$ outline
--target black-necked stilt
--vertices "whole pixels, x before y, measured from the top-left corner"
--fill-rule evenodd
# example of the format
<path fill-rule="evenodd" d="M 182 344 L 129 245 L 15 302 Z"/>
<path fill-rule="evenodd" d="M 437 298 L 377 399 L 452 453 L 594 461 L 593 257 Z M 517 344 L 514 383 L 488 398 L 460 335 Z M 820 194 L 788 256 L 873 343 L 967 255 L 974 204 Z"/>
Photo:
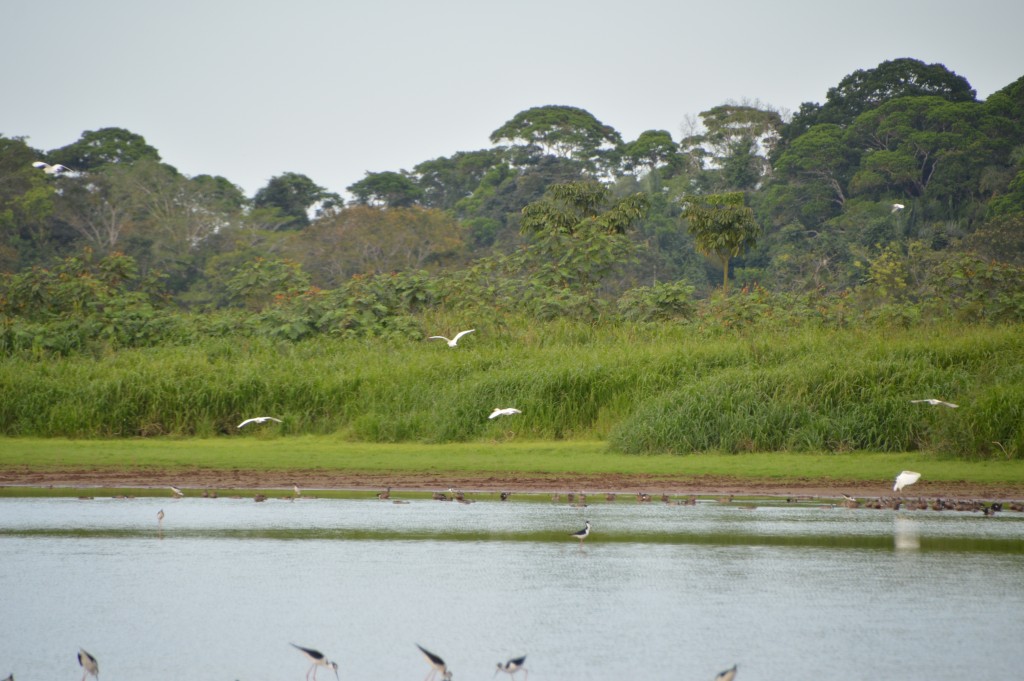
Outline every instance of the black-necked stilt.
<path fill-rule="evenodd" d="M 182 490 L 174 486 L 170 486 L 169 488 L 172 492 L 175 498 L 180 498 L 184 496 L 184 494 Z"/>
<path fill-rule="evenodd" d="M 525 674 L 525 678 L 528 679 L 528 671 L 523 667 L 526 657 L 525 655 L 517 658 L 511 659 L 504 663 L 497 663 L 496 676 L 498 671 L 503 671 L 514 676 L 518 671 L 522 670 Z"/>
<path fill-rule="evenodd" d="M 85 681 L 86 677 L 91 674 L 98 679 L 98 662 L 95 657 L 83 649 L 80 648 L 78 655 L 78 660 L 80 665 L 84 670 L 82 681 Z"/>
<path fill-rule="evenodd" d="M 591 528 L 591 524 L 589 521 L 585 521 L 585 527 L 577 532 L 571 534 L 570 536 L 577 538 L 580 542 L 580 546 L 582 549 L 583 542 L 588 536 L 590 532 Z"/>
<path fill-rule="evenodd" d="M 319 651 L 307 648 L 291 643 L 291 645 L 301 651 L 312 663 L 311 667 L 307 672 L 306 678 L 309 679 L 310 672 L 312 672 L 314 681 L 316 678 L 316 669 L 320 666 L 332 668 L 338 678 L 338 664 L 329 660 Z"/>
<path fill-rule="evenodd" d="M 735 679 L 737 671 L 737 665 L 733 665 L 733 667 L 724 671 L 723 671 L 716 675 L 715 681 L 732 681 Z"/>
<path fill-rule="evenodd" d="M 445 681 L 449 681 L 452 677 L 452 673 L 447 667 L 443 659 L 427 650 L 418 644 L 416 644 L 419 649 L 423 654 L 431 665 L 431 669 L 424 681 L 426 681 L 439 673 Z"/>

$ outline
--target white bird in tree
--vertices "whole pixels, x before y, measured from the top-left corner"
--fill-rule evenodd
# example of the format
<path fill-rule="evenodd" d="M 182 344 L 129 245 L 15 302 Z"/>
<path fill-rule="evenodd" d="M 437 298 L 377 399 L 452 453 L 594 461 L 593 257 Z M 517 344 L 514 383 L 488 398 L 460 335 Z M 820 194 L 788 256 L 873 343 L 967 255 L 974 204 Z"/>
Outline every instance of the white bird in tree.
<path fill-rule="evenodd" d="M 456 334 L 454 338 L 450 339 L 444 336 L 432 336 L 427 339 L 438 339 L 445 340 L 448 346 L 453 348 L 457 347 L 457 344 L 460 338 L 465 335 L 471 333 L 475 331 L 475 329 L 471 329 L 462 331 Z"/>
<path fill-rule="evenodd" d="M 78 660 L 80 665 L 84 670 L 82 681 L 85 681 L 86 677 L 90 674 L 97 678 L 98 678 L 98 660 L 89 653 L 83 649 L 80 648 L 78 655 Z"/>
<path fill-rule="evenodd" d="M 274 417 L 266 416 L 257 417 L 251 418 L 245 420 L 236 427 L 239 429 L 251 423 L 263 423 L 267 421 L 273 421 L 278 423 L 282 423 L 282 420 Z"/>
<path fill-rule="evenodd" d="M 903 471 L 896 477 L 893 489 L 895 491 L 901 491 L 904 487 L 915 483 L 920 479 L 921 475 L 920 473 L 911 471 Z"/>
<path fill-rule="evenodd" d="M 895 213 L 901 211 L 906 208 L 904 204 L 897 203 L 893 203 L 891 209 L 891 213 Z"/>
<path fill-rule="evenodd" d="M 501 416 L 509 416 L 522 413 L 521 411 L 515 408 L 495 408 L 492 413 L 487 417 L 492 420 Z"/>
<path fill-rule="evenodd" d="M 929 404 L 933 406 L 944 406 L 950 408 L 958 408 L 958 405 L 953 403 L 948 402 L 933 398 L 927 398 L 929 399 L 911 400 L 912 403 L 925 403 Z"/>
<path fill-rule="evenodd" d="M 41 161 L 31 163 L 33 167 L 43 170 L 46 174 L 55 175 L 64 172 L 69 172 L 71 169 L 61 164 L 55 164 L 51 165 Z"/>

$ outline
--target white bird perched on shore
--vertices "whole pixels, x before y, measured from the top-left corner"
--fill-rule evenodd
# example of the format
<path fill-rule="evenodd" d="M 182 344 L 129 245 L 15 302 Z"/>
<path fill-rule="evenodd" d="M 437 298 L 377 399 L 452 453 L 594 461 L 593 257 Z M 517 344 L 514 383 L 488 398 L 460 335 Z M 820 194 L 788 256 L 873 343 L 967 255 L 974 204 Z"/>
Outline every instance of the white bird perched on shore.
<path fill-rule="evenodd" d="M 458 342 L 461 337 L 467 334 L 471 333 L 475 331 L 475 329 L 471 329 L 462 331 L 456 334 L 454 338 L 450 339 L 441 335 L 428 337 L 428 339 L 441 339 L 446 341 L 448 346 L 453 348 L 456 347 Z"/>
<path fill-rule="evenodd" d="M 488 417 L 489 419 L 493 419 L 497 418 L 501 416 L 509 416 L 522 413 L 521 411 L 515 408 L 495 408 L 492 412 Z"/>
<path fill-rule="evenodd" d="M 257 417 L 251 418 L 245 420 L 236 427 L 240 429 L 250 423 L 263 423 L 267 421 L 273 421 L 279 423 L 283 422 L 282 420 L 274 417 L 266 416 Z"/>
<path fill-rule="evenodd" d="M 958 408 L 958 405 L 953 403 L 948 402 L 933 398 L 927 398 L 929 399 L 911 400 L 912 403 L 927 403 L 933 406 L 944 406 L 950 408 Z"/>
<path fill-rule="evenodd" d="M 180 498 L 184 496 L 183 491 L 175 486 L 169 486 L 169 488 L 172 492 L 175 498 Z"/>
<path fill-rule="evenodd" d="M 891 213 L 895 213 L 900 211 L 904 209 L 906 205 L 898 203 L 893 203 L 891 209 Z"/>
<path fill-rule="evenodd" d="M 89 674 L 91 674 L 98 679 L 98 660 L 89 653 L 83 649 L 80 648 L 78 655 L 78 660 L 80 665 L 84 670 L 82 681 L 84 681 Z"/>
<path fill-rule="evenodd" d="M 906 486 L 916 483 L 920 478 L 922 474 L 911 471 L 903 471 L 896 477 L 893 489 L 895 491 L 901 491 Z"/>
<path fill-rule="evenodd" d="M 41 161 L 32 162 L 32 166 L 43 171 L 47 174 L 55 175 L 65 171 L 70 171 L 71 169 L 61 164 L 55 164 L 51 165 Z"/>

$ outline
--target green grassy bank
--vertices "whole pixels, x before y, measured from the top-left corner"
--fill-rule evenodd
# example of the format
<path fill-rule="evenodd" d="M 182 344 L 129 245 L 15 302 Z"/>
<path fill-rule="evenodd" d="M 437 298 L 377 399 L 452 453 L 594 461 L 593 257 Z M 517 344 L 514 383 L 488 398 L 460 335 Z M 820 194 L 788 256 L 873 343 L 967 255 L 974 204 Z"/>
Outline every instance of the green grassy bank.
<path fill-rule="evenodd" d="M 1017 459 L 1024 451 L 1024 326 L 958 327 L 884 331 L 752 328 L 727 334 L 702 332 L 672 324 L 592 325 L 556 322 L 525 328 L 483 324 L 453 349 L 438 341 L 313 340 L 294 344 L 255 339 L 211 338 L 189 346 L 125 350 L 105 355 L 39 359 L 12 357 L 0 361 L 0 435 L 9 437 L 128 438 L 163 436 L 239 439 L 251 444 L 267 436 L 331 435 L 344 442 L 445 444 L 519 440 L 596 440 L 621 453 L 927 451 L 963 458 Z M 236 429 L 241 419 L 259 415 L 277 415 L 285 423 Z M 496 405 L 520 407 L 523 415 L 491 421 L 486 416 Z M 936 397 L 960 404 L 958 409 L 912 404 L 912 399 Z"/>
<path fill-rule="evenodd" d="M 799 479 L 886 483 L 904 468 L 925 471 L 929 481 L 1024 485 L 1024 460 L 967 461 L 920 452 L 908 453 L 857 452 L 844 454 L 779 452 L 730 454 L 705 453 L 686 456 L 664 455 L 635 456 L 610 451 L 604 442 L 590 441 L 423 444 L 404 443 L 396 444 L 352 443 L 331 436 L 263 437 L 250 438 L 77 440 L 18 438 L 0 438 L 0 471 L 25 467 L 42 471 L 50 469 L 82 469 L 143 472 L 153 470 L 186 472 L 193 469 L 264 471 L 295 471 L 355 473 L 454 474 L 541 476 L 613 474 L 663 476 L 724 476 L 749 480 L 781 481 Z"/>

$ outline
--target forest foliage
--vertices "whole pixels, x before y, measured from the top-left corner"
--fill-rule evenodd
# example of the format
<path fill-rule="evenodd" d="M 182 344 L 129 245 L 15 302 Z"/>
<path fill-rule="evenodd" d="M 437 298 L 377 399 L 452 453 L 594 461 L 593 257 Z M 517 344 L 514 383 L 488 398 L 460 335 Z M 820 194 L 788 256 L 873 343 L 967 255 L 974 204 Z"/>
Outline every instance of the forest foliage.
<path fill-rule="evenodd" d="M 981 101 L 965 78 L 940 65 L 899 58 L 846 76 L 817 103 L 804 103 L 792 115 L 758 102 L 727 102 L 703 112 L 679 132 L 647 130 L 631 141 L 584 109 L 562 105 L 539 106 L 517 113 L 490 134 L 491 147 L 423 161 L 412 168 L 371 172 L 345 189 L 350 200 L 295 171 L 275 176 L 251 198 L 224 176 L 183 176 L 137 133 L 116 127 L 84 132 L 79 140 L 52 151 L 32 149 L 24 139 L 0 137 L 0 356 L 11 363 L 106 357 L 113 352 L 230 342 L 291 344 L 326 341 L 407 343 L 466 324 L 491 329 L 497 339 L 522 326 L 578 323 L 583 328 L 681 329 L 695 335 L 772 333 L 796 326 L 823 331 L 989 326 L 1016 328 L 1024 321 L 1024 76 Z M 625 424 L 616 437 L 627 448 L 674 447 Z M 225 417 L 205 416 L 205 427 L 158 426 L 158 432 L 214 431 Z M 686 406 L 668 396 L 647 414 Z M 739 446 L 686 435 L 685 442 L 730 448 Z M 32 165 L 39 161 L 68 167 L 52 174 Z M 103 432 L 146 432 L 138 425 Z M 906 434 L 882 442 L 914 443 Z M 541 428 L 546 435 L 576 427 Z M 0 417 L 8 433 L 22 430 Z"/>

